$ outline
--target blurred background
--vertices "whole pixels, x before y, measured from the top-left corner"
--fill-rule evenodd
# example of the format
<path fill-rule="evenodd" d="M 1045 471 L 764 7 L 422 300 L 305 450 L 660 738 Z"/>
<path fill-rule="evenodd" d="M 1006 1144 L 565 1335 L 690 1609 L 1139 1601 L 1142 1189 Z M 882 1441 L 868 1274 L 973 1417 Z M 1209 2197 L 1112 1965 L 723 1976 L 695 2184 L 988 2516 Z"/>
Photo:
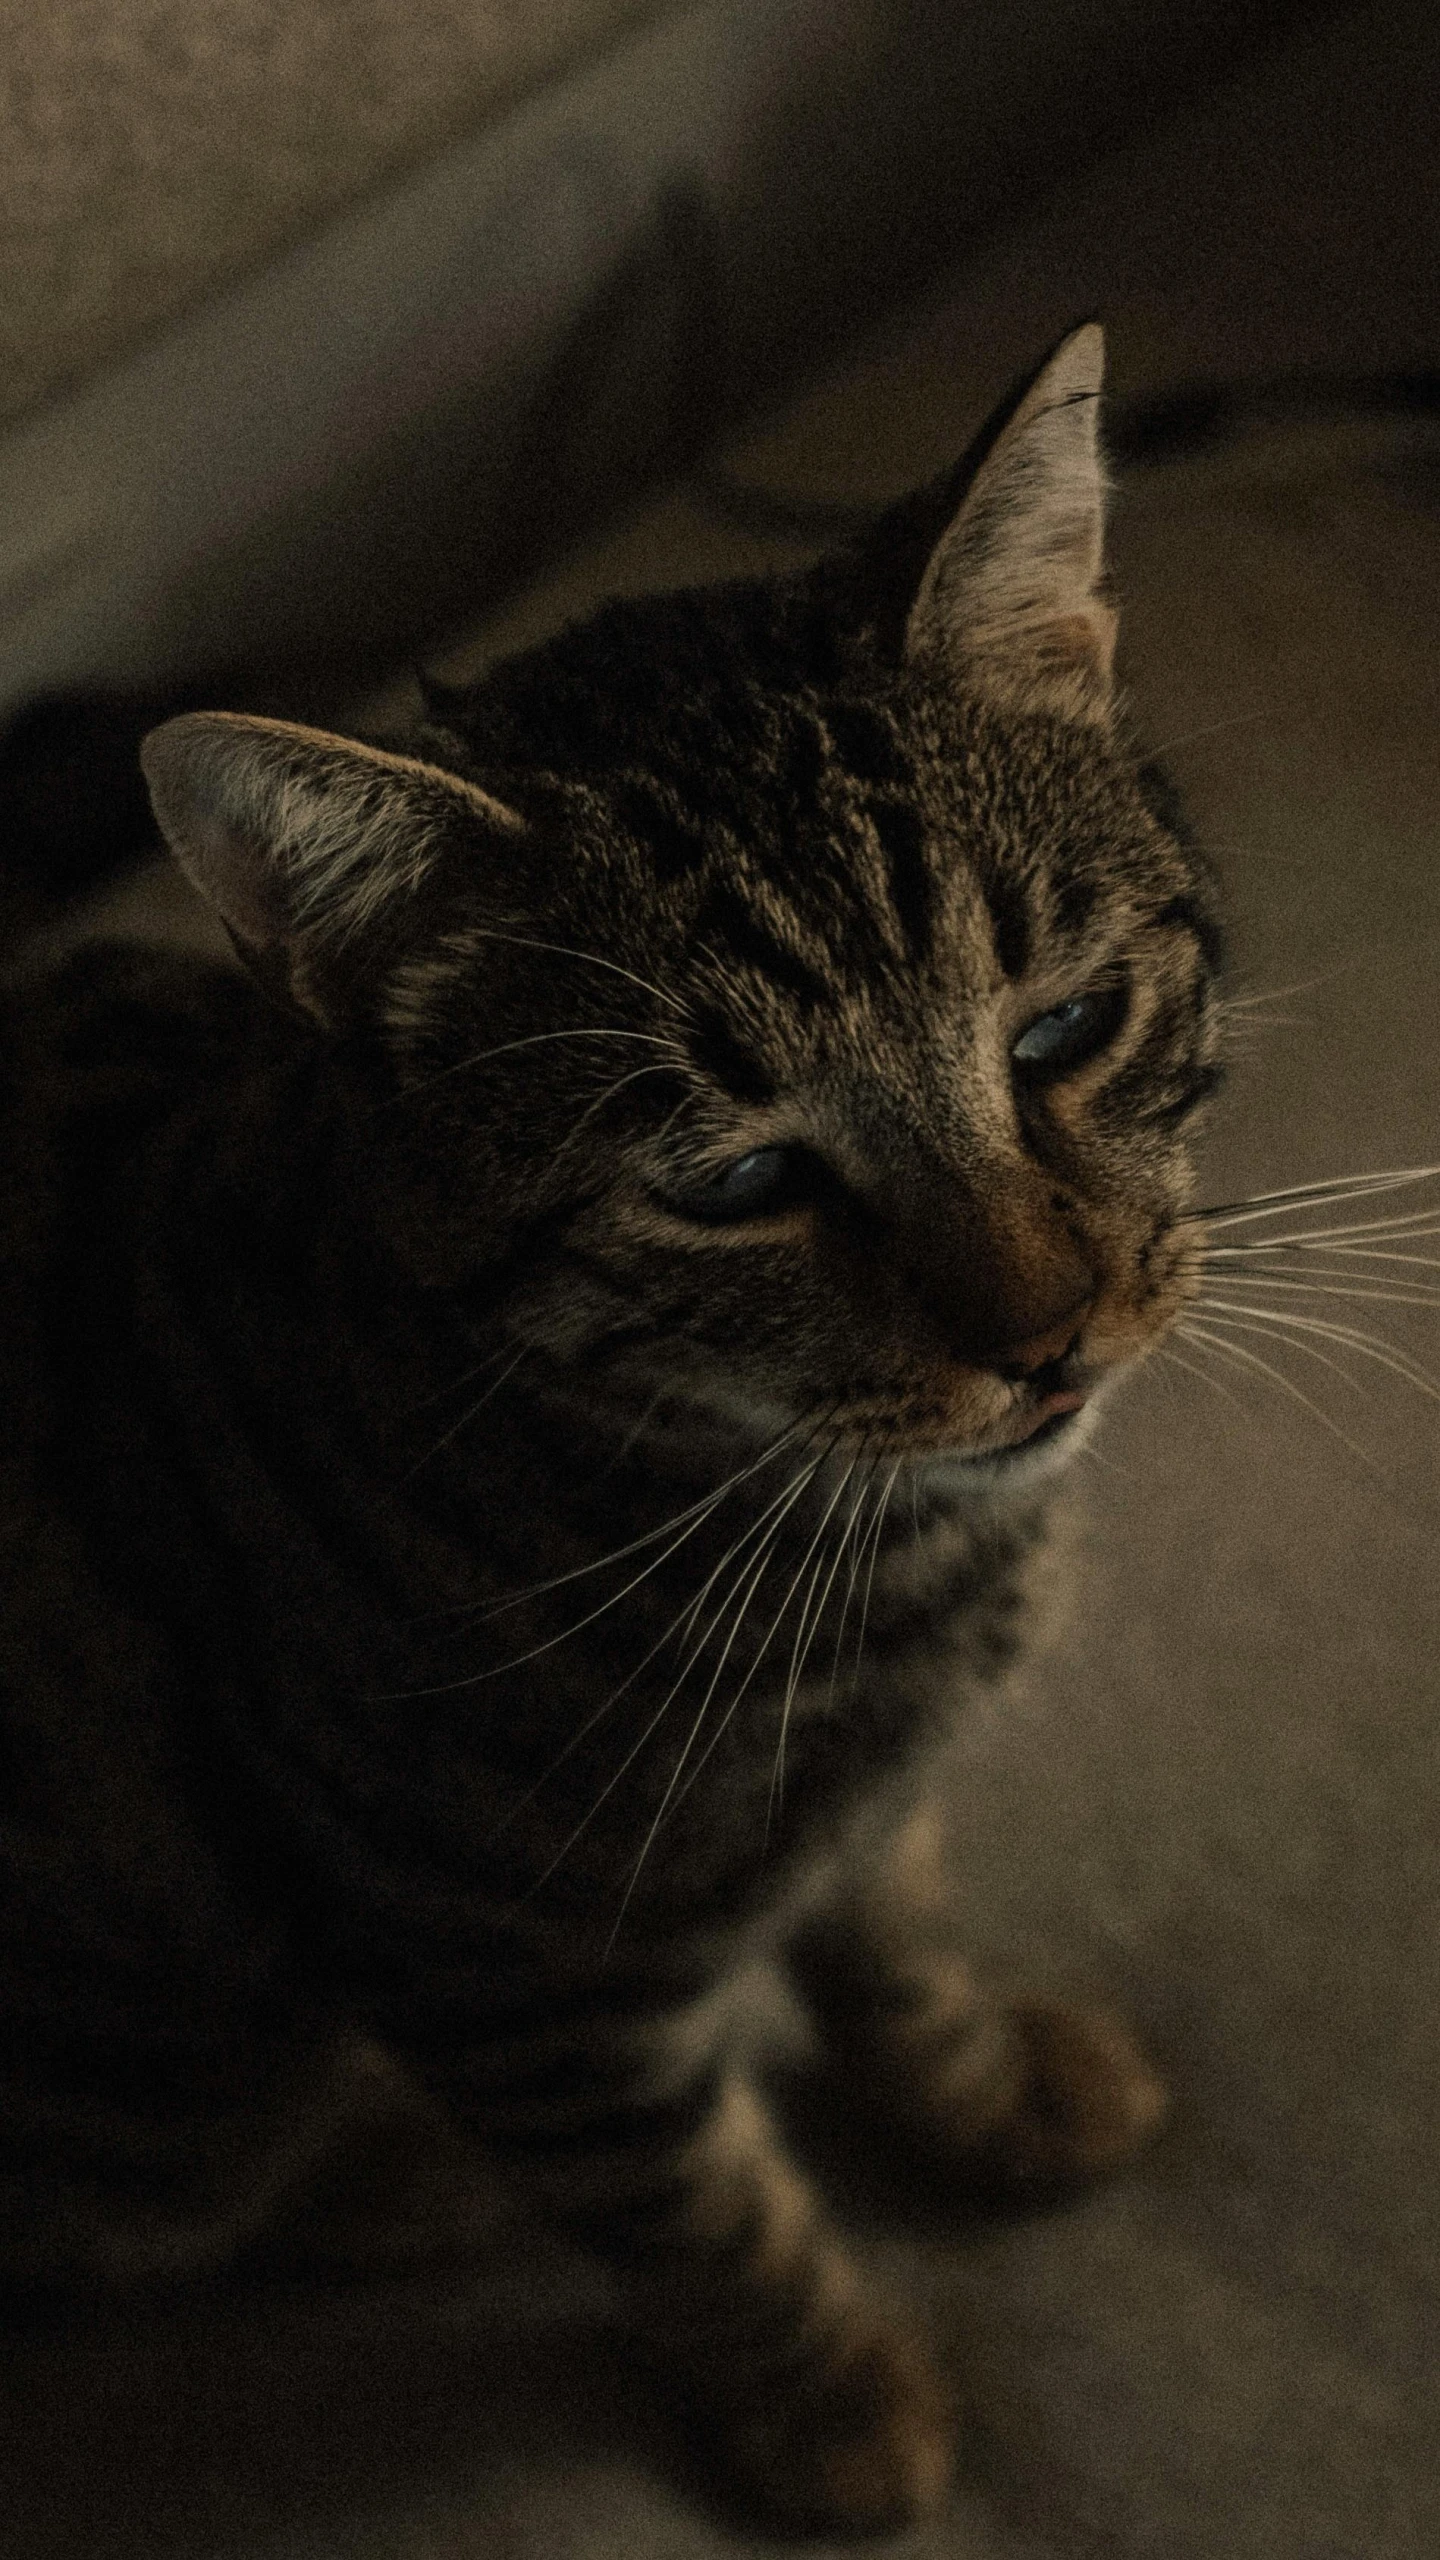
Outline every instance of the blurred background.
<path fill-rule="evenodd" d="M 1279 0 L 688 0 L 0 0 L 0 722 L 48 698 L 122 693 L 338 696 L 479 618 L 617 509 L 832 368 L 892 313 L 930 302 L 913 335 L 936 420 L 917 452 L 928 468 L 1066 324 L 1093 310 L 1109 321 L 1120 395 L 1250 383 L 1293 372 L 1413 372 L 1435 365 L 1437 13 L 1423 0 L 1343 7 Z M 867 408 L 831 434 L 823 475 L 852 497 L 886 477 L 899 378 L 881 373 Z"/>
<path fill-rule="evenodd" d="M 1122 664 L 1141 735 L 1168 760 L 1221 871 L 1233 932 L 1234 1075 L 1203 1168 L 1208 1199 L 1440 1159 L 1440 9 L 1405 0 L 398 0 L 0 0 L 0 911 L 53 911 L 31 958 L 93 928 L 205 936 L 204 918 L 153 866 L 54 920 L 56 897 L 152 847 L 134 756 L 142 727 L 181 703 L 263 707 L 344 726 L 404 717 L 417 664 L 467 673 L 605 595 L 798 561 L 959 452 L 999 393 L 1080 315 L 1108 325 Z M 1440 1319 L 1435 1175 L 1307 1229 L 1389 1211 L 1409 1226 L 1336 1238 L 1271 1295 L 1217 1288 L 1198 1335 L 1148 1367 L 1077 1482 L 1084 1595 L 1064 1646 L 966 1732 L 954 1780 L 957 1893 L 971 1946 L 991 1973 L 1111 1996 L 1139 2021 L 1175 2088 L 1173 2127 L 1135 2177 L 1059 2221 L 962 2230 L 862 2179 L 845 2205 L 882 2267 L 930 2304 L 966 2420 L 954 2507 L 906 2549 L 934 2560 L 1432 2560 L 1440 2544 L 1435 2408 L 1440 2317 Z M 222 2297 L 137 2308 L 8 2357 L 0 2514 L 26 2560 L 701 2560 L 765 2549 L 689 2495 L 583 2268 L 503 2215 L 465 2231 L 468 2265 L 320 2282 L 255 2270 Z"/>

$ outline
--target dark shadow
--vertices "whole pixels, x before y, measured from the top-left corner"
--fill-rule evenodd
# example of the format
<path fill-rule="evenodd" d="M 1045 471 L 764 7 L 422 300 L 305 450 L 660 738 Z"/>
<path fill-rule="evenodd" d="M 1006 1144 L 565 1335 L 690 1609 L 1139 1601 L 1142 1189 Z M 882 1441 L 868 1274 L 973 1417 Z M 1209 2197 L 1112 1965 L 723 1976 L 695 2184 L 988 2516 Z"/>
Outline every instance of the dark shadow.
<path fill-rule="evenodd" d="M 430 2505 L 437 2494 L 464 2507 L 484 2548 L 486 2519 L 501 2521 L 518 2471 L 542 2466 L 570 2474 L 596 2462 L 662 2473 L 669 2467 L 663 2430 L 620 2332 L 584 2302 L 585 2285 L 558 2286 L 542 2311 L 525 2299 L 524 2269 L 511 2265 L 504 2278 L 390 2287 L 256 2288 L 135 2307 L 107 2322 L 10 2349 L 6 2359 L 6 2428 L 0 2471 L 7 2547 L 31 2560 L 115 2560 L 130 2552 L 170 2560 L 321 2528 L 331 2536 L 340 2521 Z"/>

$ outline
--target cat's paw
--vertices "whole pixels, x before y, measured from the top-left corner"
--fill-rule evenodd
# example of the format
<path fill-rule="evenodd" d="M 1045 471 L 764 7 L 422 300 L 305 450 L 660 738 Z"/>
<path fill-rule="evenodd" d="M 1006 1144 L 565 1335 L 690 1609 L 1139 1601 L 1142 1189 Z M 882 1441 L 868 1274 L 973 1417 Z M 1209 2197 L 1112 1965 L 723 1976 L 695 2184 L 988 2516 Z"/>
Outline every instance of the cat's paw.
<path fill-rule="evenodd" d="M 896 2532 L 935 2512 L 944 2500 L 952 2475 L 955 2420 L 949 2396 L 924 2350 L 899 2330 L 876 2324 L 834 2347 L 801 2375 L 775 2376 L 760 2406 L 751 2399 L 721 2415 L 716 2449 L 733 2489 L 771 2525 L 793 2532 L 862 2535 Z"/>
<path fill-rule="evenodd" d="M 1165 2087 L 1127 2027 L 1107 2010 L 1033 1997 L 1015 2000 L 1002 2010 L 1005 2051 L 988 2124 L 978 2133 L 969 2110 L 947 2124 L 942 2084 L 925 2093 L 914 2091 L 907 2130 L 939 2166 L 943 2156 L 966 2181 L 1018 2202 L 1058 2198 L 1117 2172 L 1143 2150 L 1159 2130 L 1169 2106 Z"/>

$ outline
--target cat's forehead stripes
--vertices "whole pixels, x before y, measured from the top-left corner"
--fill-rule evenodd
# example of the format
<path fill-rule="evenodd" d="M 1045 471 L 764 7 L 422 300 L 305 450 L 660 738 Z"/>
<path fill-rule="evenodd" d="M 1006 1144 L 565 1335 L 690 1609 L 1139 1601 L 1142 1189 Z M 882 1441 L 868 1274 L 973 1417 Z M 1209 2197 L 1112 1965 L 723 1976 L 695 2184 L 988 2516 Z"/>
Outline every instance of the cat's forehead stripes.
<path fill-rule="evenodd" d="M 898 929 L 904 954 L 921 965 L 931 955 L 940 904 L 940 886 L 923 820 L 913 802 L 892 791 L 872 795 L 865 810 L 882 862 L 889 909 Z"/>
<path fill-rule="evenodd" d="M 691 945 L 766 980 L 804 1015 L 897 976 L 906 983 L 931 970 L 972 983 L 987 939 L 1001 978 L 1019 984 L 1058 942 L 1080 946 L 1104 939 L 1117 909 L 1116 891 L 1151 885 L 1155 859 L 1115 861 L 1116 811 L 1073 804 L 1062 772 L 1048 798 L 1027 775 L 1019 783 L 986 739 L 968 771 L 911 739 L 895 707 L 820 701 L 775 706 L 774 731 L 782 743 L 770 762 L 730 776 L 718 794 L 725 816 L 692 807 L 677 821 L 674 790 L 649 798 L 661 815 L 656 856 L 644 834 L 637 849 L 670 879 L 677 827 L 688 848 L 692 874 L 703 881 Z M 639 835 L 647 817 L 646 794 L 629 783 L 621 803 Z M 1159 832 L 1133 805 L 1120 817 L 1121 836 L 1138 824 L 1152 840 Z M 803 799 L 789 787 L 798 761 L 797 736 L 805 741 L 806 788 Z"/>
<path fill-rule="evenodd" d="M 1030 968 L 1034 941 L 1034 928 L 1028 884 L 1021 873 L 989 865 L 979 875 L 991 926 L 995 954 L 1004 975 L 1012 981 L 1022 981 Z"/>
<path fill-rule="evenodd" d="M 703 775 L 628 774 L 609 793 L 613 807 L 658 881 L 703 878 L 705 885 L 694 936 L 786 984 L 800 1004 L 831 1000 L 836 982 L 888 966 L 921 966 L 930 954 L 942 889 L 942 868 L 916 796 L 914 763 L 897 716 L 882 704 L 804 694 L 774 697 L 746 740 L 726 739 L 718 764 Z"/>
<path fill-rule="evenodd" d="M 685 903 L 684 957 L 703 976 L 719 970 L 729 997 L 740 980 L 781 1000 L 799 1020 L 809 1020 L 891 972 L 913 973 L 930 955 L 941 883 L 913 787 L 898 724 L 876 706 L 842 703 L 832 723 L 830 704 L 804 691 L 774 695 L 718 750 L 715 766 L 684 774 L 665 762 L 662 741 L 651 772 L 630 771 L 601 788 L 639 866 Z M 857 774 L 841 751 L 843 741 L 863 767 Z"/>
<path fill-rule="evenodd" d="M 849 634 L 817 593 L 784 584 L 614 605 L 487 679 L 467 708 L 467 735 L 479 773 L 538 777 L 537 826 L 560 850 L 553 879 L 568 937 L 629 960 L 641 935 L 650 968 L 685 1006 L 684 1048 L 700 1080 L 738 1102 L 758 1105 L 837 1063 L 843 1074 L 881 1039 L 892 1075 L 910 1053 L 968 1048 L 977 1006 L 1046 1008 L 1080 992 L 1144 942 L 1162 909 L 1210 965 L 1215 954 L 1190 852 L 1103 722 L 989 696 L 938 649 L 887 663 L 863 625 Z"/>
<path fill-rule="evenodd" d="M 692 950 L 727 967 L 753 971 L 783 993 L 806 1015 L 833 1002 L 834 982 L 833 956 L 811 920 L 769 883 L 740 873 L 714 879 L 697 908 L 689 938 Z"/>
<path fill-rule="evenodd" d="M 1090 748 L 1077 763 L 1061 742 L 1038 754 L 981 717 L 883 697 L 867 703 L 799 687 L 752 706 L 740 751 L 715 775 L 685 772 L 660 738 L 651 767 L 563 782 L 531 814 L 560 850 L 559 903 L 541 935 L 633 966 L 636 933 L 652 937 L 646 974 L 660 977 L 678 1009 L 671 1028 L 700 1085 L 744 1106 L 762 1107 L 827 1073 L 925 1081 L 924 1056 L 969 1049 L 974 1006 L 1031 987 L 1035 1012 L 1078 992 L 1136 944 L 1168 933 L 1185 947 L 1184 983 L 1215 960 L 1215 935 L 1187 852 Z M 388 1006 L 391 1031 L 417 1056 L 468 977 L 481 995 L 496 982 L 497 950 L 478 919 L 470 932 L 451 930 L 398 970 Z M 559 1000 L 614 1006 L 617 984 L 567 971 Z M 1132 1081 L 1141 1080 L 1168 1039 L 1158 1026 Z M 567 1062 L 560 1051 L 523 1058 L 548 1077 Z M 656 1081 L 634 1103 L 663 1107 Z"/>
<path fill-rule="evenodd" d="M 644 908 L 669 914 L 674 985 L 686 1002 L 685 1048 L 700 1078 L 742 1104 L 764 1105 L 820 1059 L 863 1050 L 889 1016 L 889 1038 L 961 1038 L 968 1003 L 1006 985 L 1069 993 L 1164 909 L 1164 922 L 1209 933 L 1184 854 L 1093 741 L 1016 740 L 985 716 L 898 686 L 865 699 L 802 683 L 747 696 L 740 719 L 722 719 L 714 760 L 697 769 L 690 739 L 658 732 L 648 761 L 568 786 L 604 817 L 589 858 L 633 878 Z M 923 1020 L 938 1001 L 944 1019 Z"/>

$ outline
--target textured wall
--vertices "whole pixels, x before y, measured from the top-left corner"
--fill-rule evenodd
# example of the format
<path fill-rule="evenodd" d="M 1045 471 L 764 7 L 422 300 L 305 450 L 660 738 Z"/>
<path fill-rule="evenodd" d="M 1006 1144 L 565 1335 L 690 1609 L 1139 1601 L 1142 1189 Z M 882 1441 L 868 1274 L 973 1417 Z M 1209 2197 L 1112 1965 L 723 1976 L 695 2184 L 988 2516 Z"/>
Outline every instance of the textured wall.
<path fill-rule="evenodd" d="M 0 419 L 13 418 L 384 179 L 486 117 L 508 98 L 623 25 L 653 14 L 660 0 L 301 0 L 0 0 Z"/>

